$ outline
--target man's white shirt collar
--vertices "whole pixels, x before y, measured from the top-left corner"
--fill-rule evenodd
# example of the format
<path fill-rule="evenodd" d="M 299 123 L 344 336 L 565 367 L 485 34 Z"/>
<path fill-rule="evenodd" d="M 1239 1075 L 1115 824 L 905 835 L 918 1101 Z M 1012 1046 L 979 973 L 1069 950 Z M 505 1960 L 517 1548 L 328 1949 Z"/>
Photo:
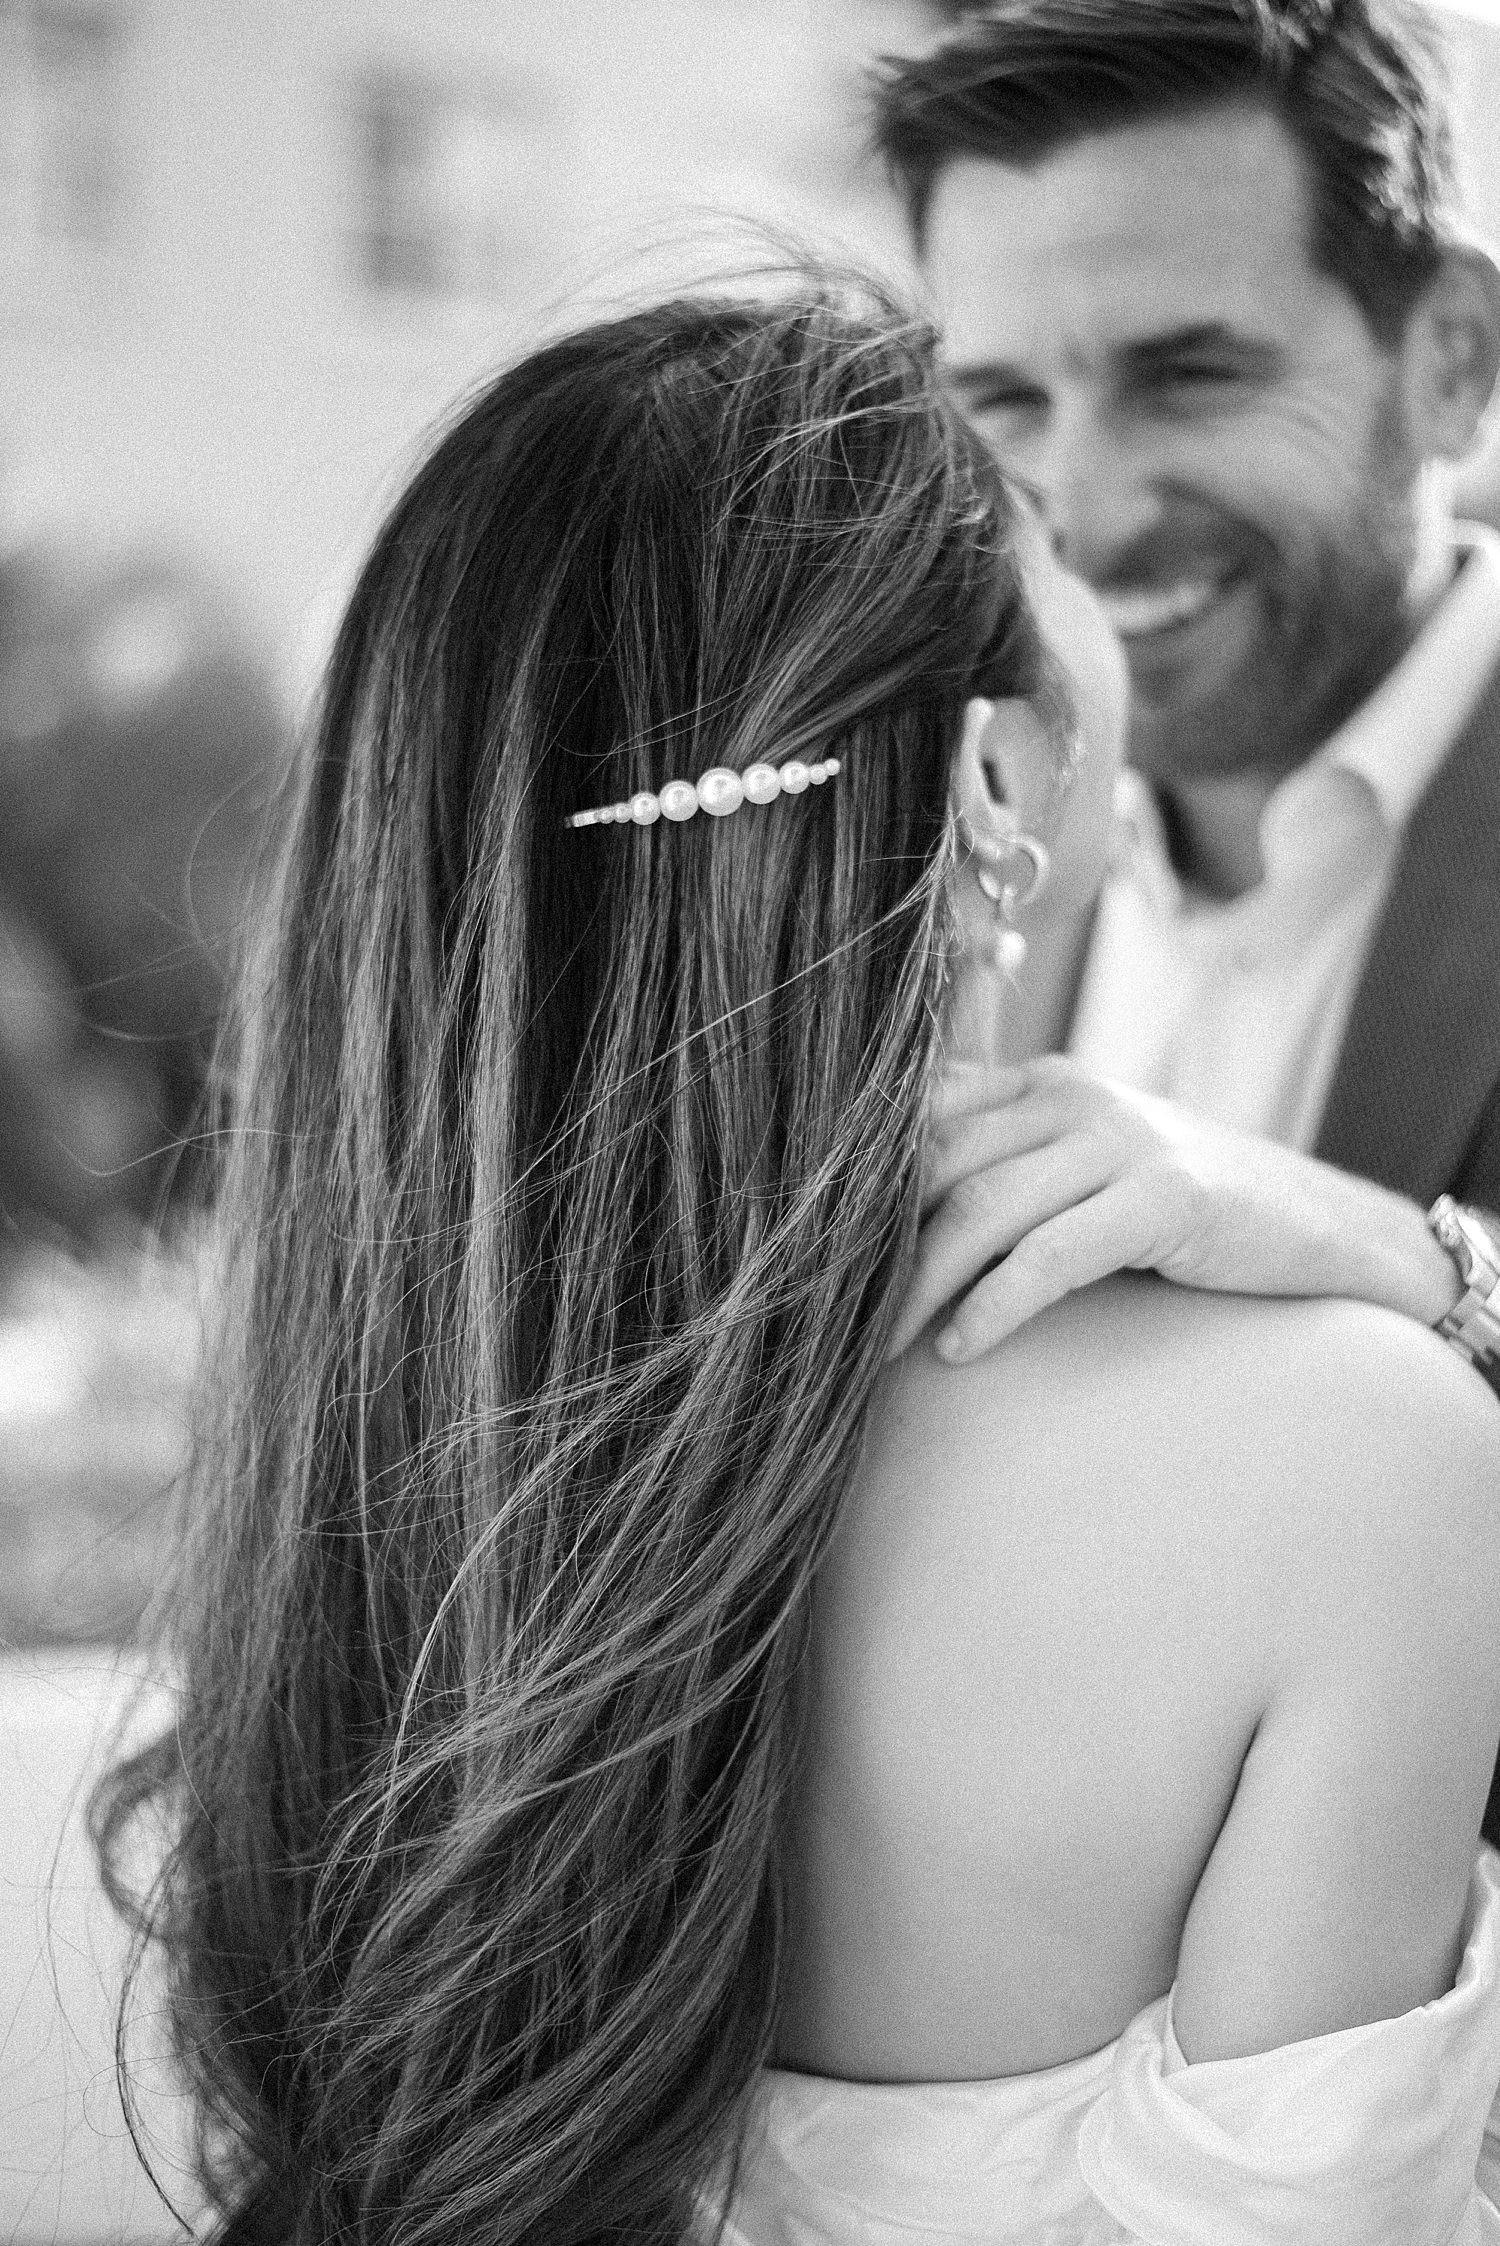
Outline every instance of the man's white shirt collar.
<path fill-rule="evenodd" d="M 1446 754 L 1466 725 L 1500 656 L 1500 536 L 1483 526 L 1465 523 L 1456 527 L 1457 567 L 1449 585 L 1405 654 L 1371 695 L 1319 751 L 1315 760 L 1352 771 L 1368 782 L 1390 831 L 1400 833 Z"/>

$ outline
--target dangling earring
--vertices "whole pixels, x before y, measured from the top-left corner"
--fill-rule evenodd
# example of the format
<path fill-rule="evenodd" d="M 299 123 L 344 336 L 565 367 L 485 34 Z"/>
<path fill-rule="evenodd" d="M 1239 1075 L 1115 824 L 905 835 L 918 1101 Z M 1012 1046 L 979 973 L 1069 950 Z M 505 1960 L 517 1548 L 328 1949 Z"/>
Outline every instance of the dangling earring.
<path fill-rule="evenodd" d="M 959 817 L 960 838 L 979 861 L 976 878 L 982 893 L 997 907 L 992 959 L 1001 971 L 1014 977 L 1024 963 L 1028 948 L 1025 936 L 1012 924 L 1016 912 L 1035 902 L 1045 883 L 1050 867 L 1050 855 L 1043 842 L 1008 822 L 1005 838 L 978 835 L 967 818 Z M 1022 866 L 1014 872 L 1001 871 L 1020 858 Z"/>

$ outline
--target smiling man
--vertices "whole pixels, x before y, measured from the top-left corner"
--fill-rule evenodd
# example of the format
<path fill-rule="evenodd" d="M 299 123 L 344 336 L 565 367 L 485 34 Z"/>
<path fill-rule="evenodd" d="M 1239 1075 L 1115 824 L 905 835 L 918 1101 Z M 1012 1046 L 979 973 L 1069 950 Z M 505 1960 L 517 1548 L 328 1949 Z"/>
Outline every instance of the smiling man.
<path fill-rule="evenodd" d="M 933 272 L 950 315 L 955 387 L 1004 460 L 1040 492 L 1061 551 L 1097 587 L 1127 647 L 1135 690 L 1135 761 L 1177 791 L 1216 887 L 1241 887 L 1239 868 L 1215 863 L 1217 783 L 1227 774 L 1255 774 L 1263 791 L 1303 760 L 1385 675 L 1451 575 L 1449 523 L 1423 460 L 1468 446 L 1482 399 L 1472 338 L 1456 364 L 1457 323 L 1486 307 L 1480 260 L 1455 251 L 1453 270 L 1435 275 L 1403 350 L 1378 338 L 1353 294 L 1310 259 L 1305 161 L 1270 108 L 1240 103 L 1207 113 L 1153 120 L 1069 144 L 1026 171 L 971 158 L 953 164 L 935 192 L 929 223 Z"/>
<path fill-rule="evenodd" d="M 1451 520 L 1450 467 L 1473 446 L 1500 360 L 1500 285 L 1492 262 L 1456 230 L 1446 96 L 1427 11 L 1380 0 L 1004 0 L 961 22 L 933 55 L 889 66 L 879 94 L 878 138 L 898 182 L 944 319 L 954 388 L 1004 464 L 1035 496 L 1060 554 L 1098 589 L 1126 646 L 1132 684 L 1132 763 L 1118 851 L 1080 976 L 1068 1048 L 1093 1069 L 1365 1175 L 1425 1204 L 1438 1195 L 1500 1207 L 1500 550 L 1487 534 Z"/>
<path fill-rule="evenodd" d="M 995 0 L 926 57 L 887 66 L 877 126 L 944 319 L 953 388 L 1074 569 L 1094 584 L 1124 642 L 1131 680 L 1131 749 L 1112 868 L 1091 921 L 1081 911 L 1065 976 L 1034 1049 L 1062 1041 L 1090 1074 L 1042 1062 L 941 1142 L 904 1340 L 960 1287 L 972 1287 L 937 1347 L 971 1357 L 1062 1293 L 1124 1262 L 1204 1285 L 1366 1295 L 1435 1324 L 1500 1389 L 1500 940 L 1500 540 L 1451 518 L 1451 468 L 1473 445 L 1500 365 L 1500 275 L 1456 229 L 1444 88 L 1428 17 L 1400 0 Z M 1168 1247 L 1174 1206 L 1207 1240 L 1197 1262 Z M 1244 1220 L 1216 1247 L 1209 1215 L 1241 1200 Z M 1483 1829 L 1500 1846 L 1500 1768 Z"/>

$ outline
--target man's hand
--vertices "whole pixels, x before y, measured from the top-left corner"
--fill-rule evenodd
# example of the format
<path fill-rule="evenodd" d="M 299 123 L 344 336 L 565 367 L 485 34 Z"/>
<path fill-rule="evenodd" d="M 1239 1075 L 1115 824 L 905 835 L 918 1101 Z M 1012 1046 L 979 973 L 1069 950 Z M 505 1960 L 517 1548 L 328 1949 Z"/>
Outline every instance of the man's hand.
<path fill-rule="evenodd" d="M 1303 1154 L 1204 1121 L 1169 1103 L 1093 1077 L 1057 1056 L 1009 1067 L 964 1061 L 949 1065 L 933 1105 L 923 1183 L 923 1224 L 911 1286 L 889 1352 L 898 1355 L 940 1309 L 968 1288 L 935 1345 L 953 1363 L 977 1357 L 1059 1298 L 1122 1268 L 1150 1269 L 1179 1284 L 1223 1291 L 1284 1295 L 1340 1295 L 1377 1302 L 1432 1324 L 1452 1306 L 1460 1290 L 1452 1263 L 1429 1233 L 1418 1205 Z"/>

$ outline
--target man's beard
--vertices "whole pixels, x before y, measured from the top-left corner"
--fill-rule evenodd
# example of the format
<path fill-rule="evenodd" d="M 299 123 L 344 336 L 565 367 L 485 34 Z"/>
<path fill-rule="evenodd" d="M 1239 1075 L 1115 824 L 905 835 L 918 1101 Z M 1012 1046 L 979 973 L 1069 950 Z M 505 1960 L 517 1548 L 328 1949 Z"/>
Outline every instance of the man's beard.
<path fill-rule="evenodd" d="M 1394 398 L 1388 398 L 1376 419 L 1358 502 L 1334 530 L 1322 525 L 1295 551 L 1263 541 L 1266 560 L 1260 582 L 1264 621 L 1252 652 L 1228 684 L 1199 703 L 1154 712 L 1137 698 L 1131 725 L 1130 759 L 1152 777 L 1165 782 L 1255 771 L 1279 778 L 1299 766 L 1365 700 L 1407 646 L 1411 628 L 1407 605 L 1417 542 L 1411 489 L 1416 471 Z"/>

